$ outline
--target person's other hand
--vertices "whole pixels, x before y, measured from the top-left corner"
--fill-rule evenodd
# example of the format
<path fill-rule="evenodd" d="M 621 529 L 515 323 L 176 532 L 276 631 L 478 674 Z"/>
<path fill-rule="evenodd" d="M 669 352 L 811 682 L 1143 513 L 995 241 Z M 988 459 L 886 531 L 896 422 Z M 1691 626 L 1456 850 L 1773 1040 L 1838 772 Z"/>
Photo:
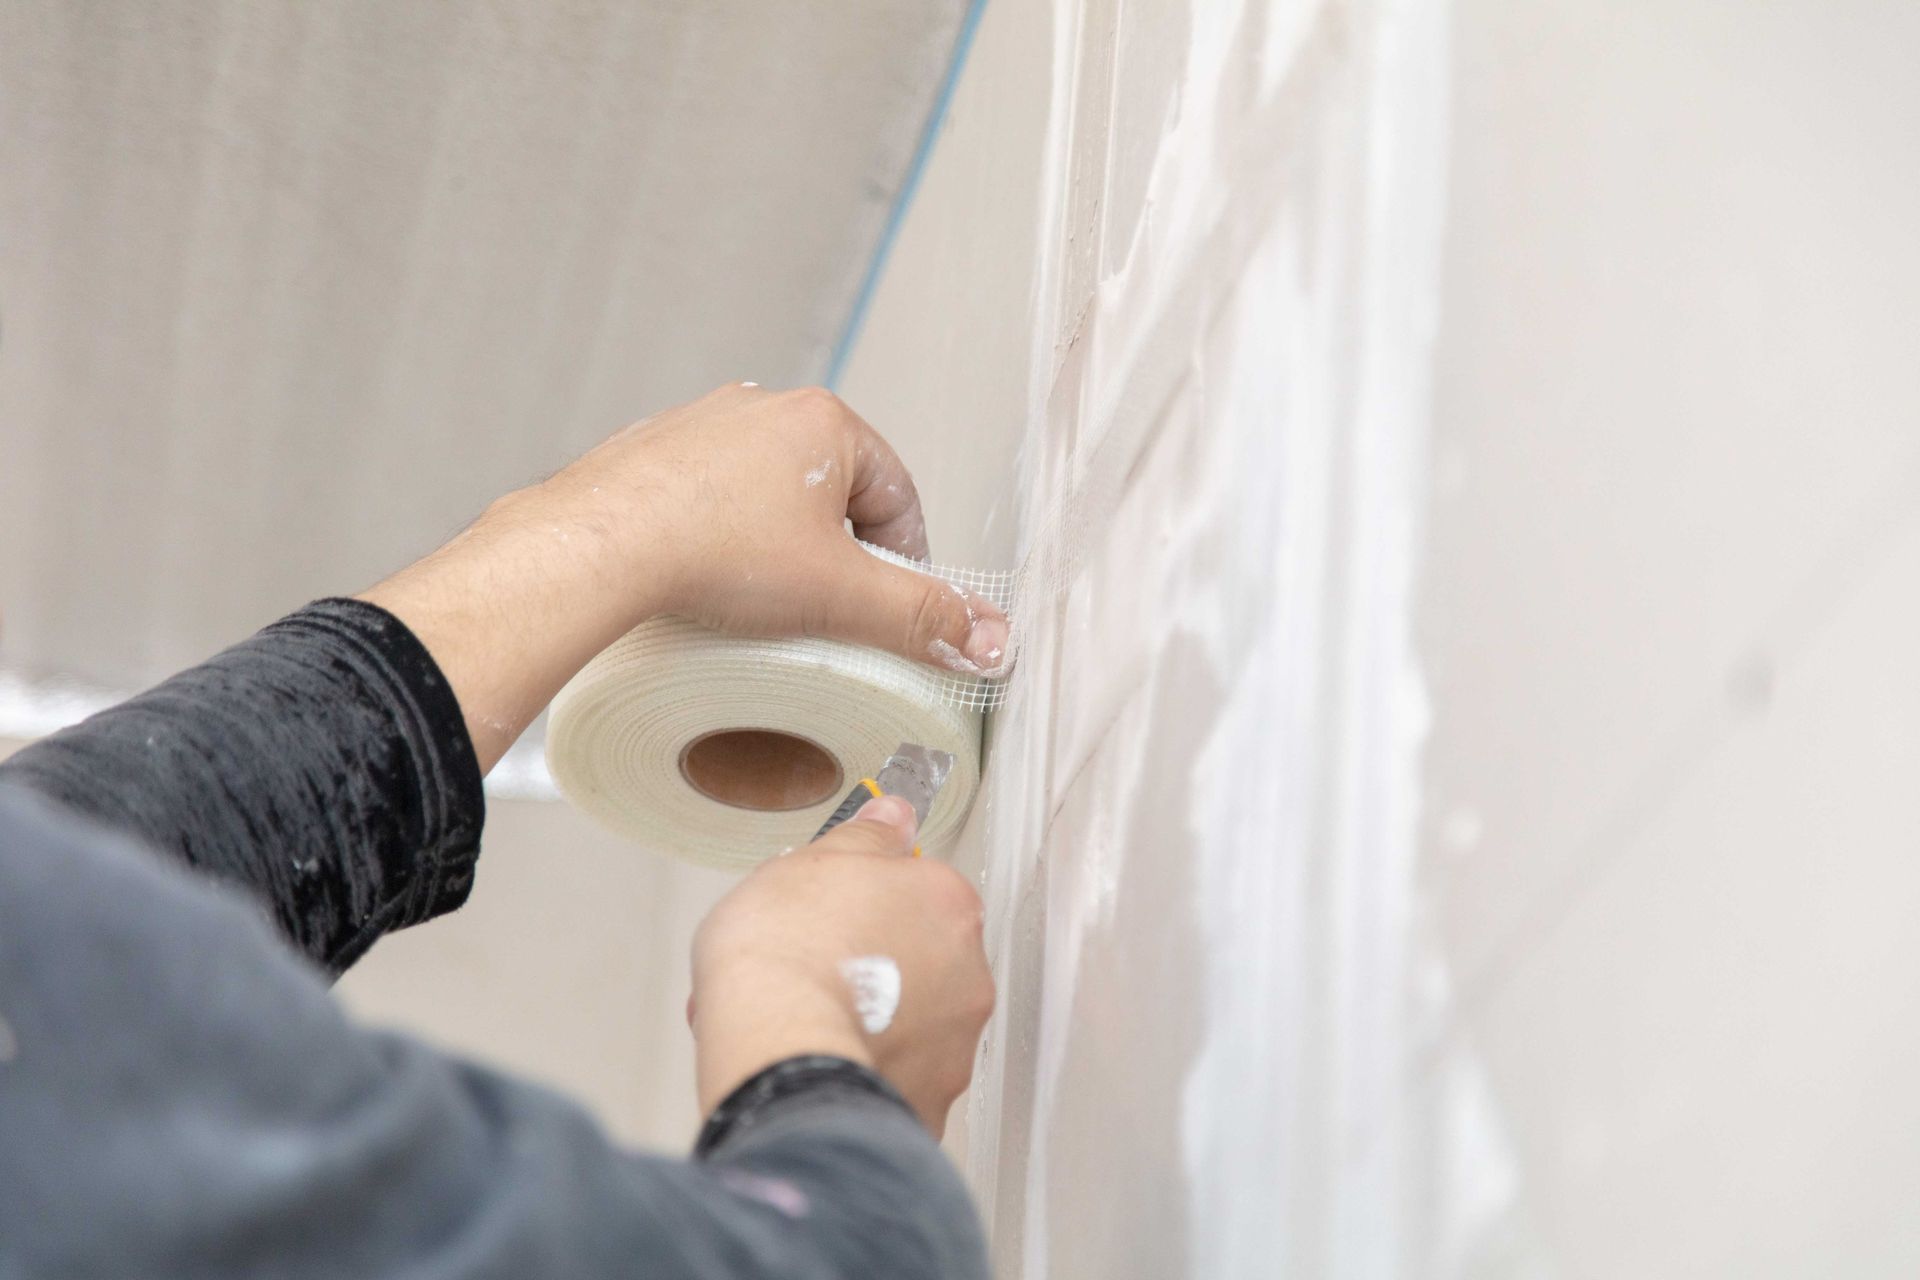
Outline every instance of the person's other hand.
<path fill-rule="evenodd" d="M 817 387 L 778 393 L 738 383 L 625 428 L 541 486 L 560 511 L 595 520 L 631 544 L 635 577 L 650 576 L 646 607 L 742 634 L 828 636 L 884 649 L 965 673 L 995 672 L 1004 662 L 1009 631 L 1000 609 L 940 580 L 877 560 L 846 537 L 846 520 L 857 538 L 921 561 L 929 557 L 924 521 L 913 479 L 889 445 L 839 398 Z"/>
<path fill-rule="evenodd" d="M 696 1042 L 698 1087 L 703 1114 L 754 1073 L 788 1057 L 810 1053 L 834 1054 L 870 1065 L 901 1092 L 936 1138 L 942 1134 L 949 1108 L 967 1087 L 981 1033 L 993 1007 L 994 989 L 982 942 L 982 907 L 974 887 L 945 863 L 910 857 L 915 826 L 911 806 L 895 796 L 870 801 L 856 817 L 811 844 L 763 864 L 720 900 L 698 929 L 693 946 L 693 992 L 688 1011 Z M 897 1002 L 889 1008 L 890 968 L 898 973 Z M 867 989 L 864 1008 L 856 984 Z"/>
<path fill-rule="evenodd" d="M 818 389 L 776 392 L 738 383 L 626 428 L 547 480 L 504 496 L 446 546 L 361 595 L 398 616 L 430 651 L 458 697 L 481 768 L 488 769 L 573 674 L 632 627 L 658 614 L 675 613 L 725 630 L 756 635 L 815 635 L 870 645 L 959 672 L 996 672 L 1007 663 L 1008 623 L 1001 610 L 938 579 L 883 561 L 862 550 L 848 533 L 916 559 L 928 554 L 915 484 L 891 448 L 838 398 Z"/>

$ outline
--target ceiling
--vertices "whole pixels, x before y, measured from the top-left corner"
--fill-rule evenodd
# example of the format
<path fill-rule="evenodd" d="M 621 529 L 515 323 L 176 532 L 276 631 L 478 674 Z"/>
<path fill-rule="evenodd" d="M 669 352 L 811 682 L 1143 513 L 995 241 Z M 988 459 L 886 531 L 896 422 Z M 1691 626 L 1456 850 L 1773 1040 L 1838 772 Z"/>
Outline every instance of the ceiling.
<path fill-rule="evenodd" d="M 731 378 L 790 384 L 824 376 L 928 124 L 962 24 L 964 1 L 848 0 L 805 6 L 710 0 L 412 6 L 195 3 L 15 4 L 0 8 L 0 525 L 0 737 L 34 731 L 34 692 L 48 676 L 114 691 L 148 683 L 316 596 L 355 591 L 449 535 L 497 494 L 547 472 L 621 424 Z"/>

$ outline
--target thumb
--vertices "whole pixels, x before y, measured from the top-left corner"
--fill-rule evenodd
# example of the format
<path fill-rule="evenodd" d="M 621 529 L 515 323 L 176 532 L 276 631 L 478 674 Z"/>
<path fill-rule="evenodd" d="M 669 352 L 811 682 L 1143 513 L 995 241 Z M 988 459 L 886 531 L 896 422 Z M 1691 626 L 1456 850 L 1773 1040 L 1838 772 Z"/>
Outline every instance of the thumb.
<path fill-rule="evenodd" d="M 911 853 L 917 833 L 917 816 L 911 804 L 901 797 L 888 795 L 871 799 L 848 820 L 823 837 L 816 843 L 829 844 L 838 852 L 895 856 Z"/>
<path fill-rule="evenodd" d="M 932 575 L 889 563 L 850 546 L 828 598 L 831 602 L 823 614 L 824 632 L 834 638 L 888 650 L 914 660 L 969 675 L 998 674 L 1007 664 L 1010 629 L 1004 613 L 993 603 Z"/>

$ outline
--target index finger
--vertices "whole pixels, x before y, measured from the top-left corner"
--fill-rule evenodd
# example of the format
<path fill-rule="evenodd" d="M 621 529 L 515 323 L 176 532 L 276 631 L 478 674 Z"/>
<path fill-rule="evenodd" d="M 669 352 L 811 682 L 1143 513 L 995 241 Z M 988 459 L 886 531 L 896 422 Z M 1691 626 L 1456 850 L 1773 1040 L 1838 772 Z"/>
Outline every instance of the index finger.
<path fill-rule="evenodd" d="M 855 423 L 856 438 L 846 510 L 856 537 L 924 563 L 930 557 L 924 518 L 915 483 L 901 459 L 873 427 L 849 411 Z"/>

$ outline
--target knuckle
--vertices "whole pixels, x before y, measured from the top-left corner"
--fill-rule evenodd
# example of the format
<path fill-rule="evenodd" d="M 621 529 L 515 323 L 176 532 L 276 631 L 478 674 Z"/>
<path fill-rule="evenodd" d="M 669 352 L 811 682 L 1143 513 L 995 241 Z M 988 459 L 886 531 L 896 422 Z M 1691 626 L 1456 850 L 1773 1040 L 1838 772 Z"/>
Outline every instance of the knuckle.
<path fill-rule="evenodd" d="M 969 1011 L 974 1017 L 976 1025 L 982 1027 L 990 1020 L 997 1005 L 997 987 L 990 974 L 984 974 L 972 993 L 968 1006 Z"/>
<path fill-rule="evenodd" d="M 979 913 L 983 904 L 978 891 L 971 880 L 948 864 L 940 863 L 944 873 L 943 880 L 950 888 L 955 907 L 966 914 L 970 919 Z"/>
<path fill-rule="evenodd" d="M 928 867 L 929 894 L 938 910 L 956 923 L 971 927 L 979 920 L 982 904 L 978 891 L 966 877 L 947 864 L 922 860 L 923 864 Z"/>
<path fill-rule="evenodd" d="M 731 902 L 724 901 L 703 918 L 695 930 L 690 947 L 690 954 L 697 967 L 703 959 L 723 954 L 732 948 L 742 930 L 738 921 L 739 911 Z"/>
<path fill-rule="evenodd" d="M 939 1088 L 941 1093 L 949 1102 L 962 1096 L 966 1091 L 971 1081 L 972 1073 L 972 1055 L 957 1057 L 955 1061 L 939 1073 Z"/>
<path fill-rule="evenodd" d="M 996 992 L 990 980 L 968 985 L 955 1001 L 954 1011 L 971 1035 L 978 1036 L 991 1019 L 996 1005 Z"/>
<path fill-rule="evenodd" d="M 844 405 L 836 393 L 818 385 L 795 388 L 784 393 L 783 397 L 793 409 L 814 418 L 827 419 L 837 417 L 847 412 Z"/>
<path fill-rule="evenodd" d="M 928 652 L 937 641 L 944 641 L 952 616 L 951 597 L 944 587 L 934 582 L 921 588 L 914 610 L 909 637 L 912 645 L 921 652 Z"/>

